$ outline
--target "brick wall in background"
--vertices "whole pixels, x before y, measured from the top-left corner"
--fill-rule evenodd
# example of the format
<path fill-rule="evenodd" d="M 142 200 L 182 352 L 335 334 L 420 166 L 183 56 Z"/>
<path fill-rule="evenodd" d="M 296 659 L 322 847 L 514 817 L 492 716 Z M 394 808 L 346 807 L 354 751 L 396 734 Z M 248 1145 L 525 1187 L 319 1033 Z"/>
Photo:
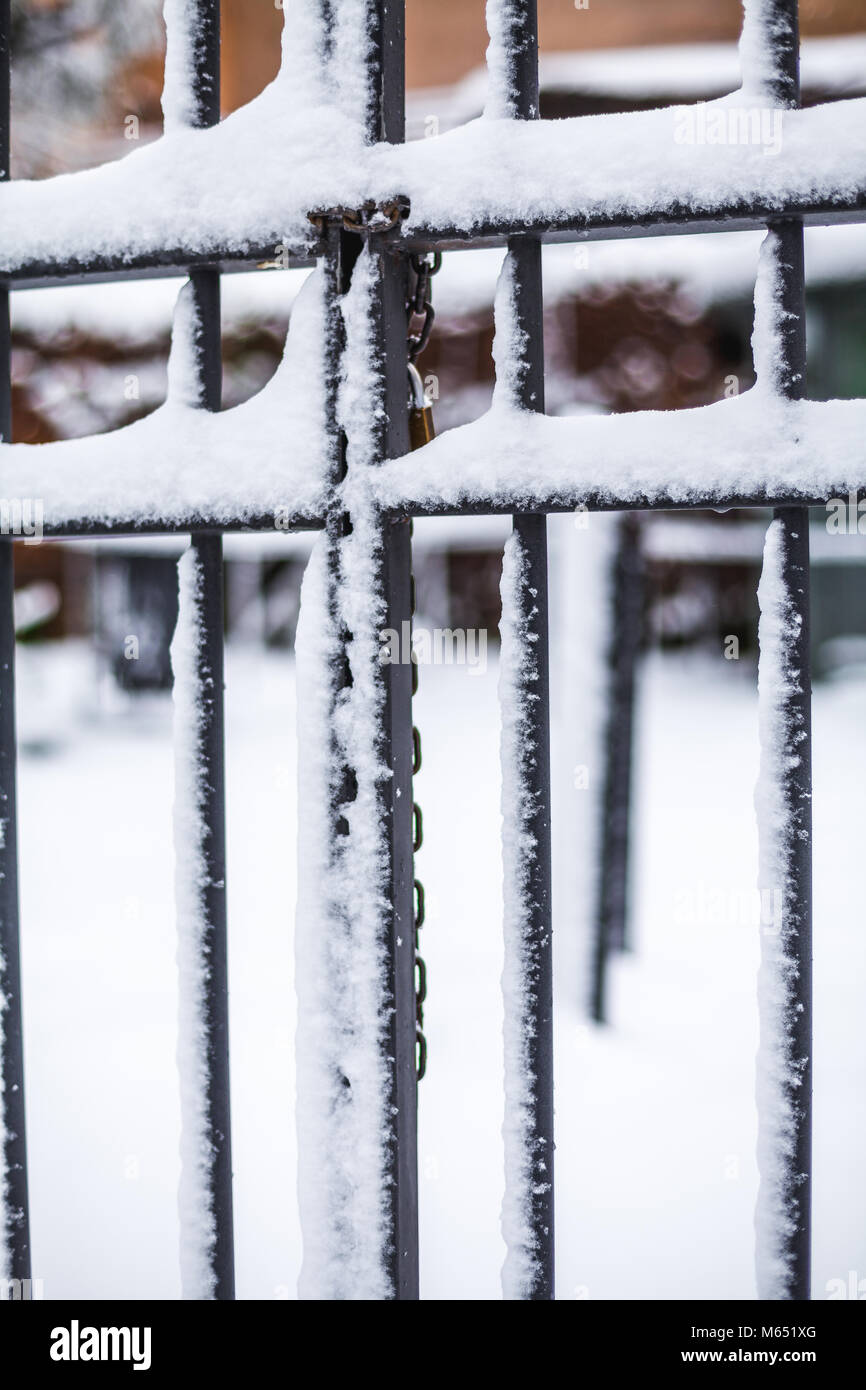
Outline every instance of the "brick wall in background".
<path fill-rule="evenodd" d="M 589 0 L 587 8 L 578 8 L 573 0 L 538 0 L 542 50 L 558 51 L 688 42 L 736 40 L 740 30 L 742 10 L 740 0 L 712 0 L 709 4 L 690 0 Z M 485 0 L 407 0 L 407 80 L 410 87 L 430 87 L 452 83 L 483 62 L 486 47 Z M 273 0 L 222 0 L 222 20 L 224 40 L 223 109 L 226 113 L 251 100 L 275 76 L 279 66 L 282 13 Z M 852 33 L 866 28 L 863 0 L 801 0 L 801 15 L 804 34 Z"/>

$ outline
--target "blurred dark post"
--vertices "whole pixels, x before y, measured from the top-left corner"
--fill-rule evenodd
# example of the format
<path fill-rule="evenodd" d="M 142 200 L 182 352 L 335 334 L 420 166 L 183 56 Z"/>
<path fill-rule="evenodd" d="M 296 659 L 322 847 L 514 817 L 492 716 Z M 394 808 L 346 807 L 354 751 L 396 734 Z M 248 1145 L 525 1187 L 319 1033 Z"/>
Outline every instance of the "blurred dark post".
<path fill-rule="evenodd" d="M 0 1099 L 4 1150 L 0 1159 L 0 1192 L 5 1184 L 2 1202 L 3 1233 L 0 1241 L 8 1248 L 8 1275 L 12 1280 L 27 1281 L 31 1276 L 25 1117 L 18 894 L 14 586 L 13 540 L 8 536 L 0 536 L 0 820 L 3 832 L 0 836 L 0 1057 L 2 1061 L 2 1089 Z M 0 0 L 0 180 L 9 179 L 10 147 L 10 51 L 11 29 L 10 0 Z M 11 438 L 11 349 L 8 289 L 0 288 L 0 437 L 7 443 Z"/>
<path fill-rule="evenodd" d="M 607 968 L 610 950 L 624 949 L 628 941 L 627 929 L 633 738 L 635 706 L 636 670 L 643 640 L 644 581 L 640 522 L 634 513 L 626 513 L 619 521 L 612 580 L 612 629 L 608 656 L 607 721 L 605 739 L 605 762 L 602 799 L 602 827 L 593 954 L 591 1013 L 596 1022 L 606 1021 L 607 991 Z"/>

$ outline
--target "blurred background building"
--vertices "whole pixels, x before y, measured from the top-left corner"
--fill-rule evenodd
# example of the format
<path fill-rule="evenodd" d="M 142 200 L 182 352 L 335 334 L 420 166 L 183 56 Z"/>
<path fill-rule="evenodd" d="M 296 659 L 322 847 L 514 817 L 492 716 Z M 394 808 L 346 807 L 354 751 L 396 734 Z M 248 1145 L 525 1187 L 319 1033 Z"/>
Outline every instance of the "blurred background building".
<path fill-rule="evenodd" d="M 676 408 L 706 404 L 751 385 L 752 292 L 759 234 L 733 234 L 548 248 L 545 254 L 548 408 L 552 413 Z M 118 6 L 110 0 L 14 0 L 13 177 L 40 178 L 119 157 L 160 134 L 163 43 L 160 0 Z M 13 438 L 37 443 L 115 429 L 155 409 L 164 399 L 171 312 L 176 282 L 23 291 L 14 297 Z M 538 0 L 543 49 L 541 115 L 553 119 L 712 99 L 738 86 L 739 0 L 698 7 L 689 0 Z M 160 687 L 169 680 L 164 594 L 175 585 L 171 543 L 75 543 L 17 547 L 25 640 L 100 631 L 108 666 L 122 683 Z M 648 638 L 667 645 L 714 644 L 735 633 L 745 654 L 754 649 L 757 613 L 755 599 L 762 535 L 760 519 L 731 515 L 648 517 L 642 522 Z M 426 138 L 481 115 L 484 102 L 485 0 L 407 0 L 408 139 Z M 486 410 L 492 391 L 493 295 L 500 253 L 449 254 L 435 283 L 436 331 L 420 365 L 433 395 L 440 431 Z M 808 234 L 810 395 L 819 398 L 866 395 L 866 234 L 858 228 L 818 229 Z M 497 628 L 502 521 L 463 521 L 418 528 L 418 571 L 424 616 L 444 625 Z M 224 292 L 224 402 L 231 407 L 259 390 L 277 366 L 300 271 L 227 277 Z M 272 554 L 265 539 L 228 540 L 228 621 L 234 634 L 281 645 L 292 643 L 306 539 Z M 859 581 L 866 551 L 862 537 L 830 537 L 815 519 L 815 639 L 818 671 L 859 658 L 866 647 L 866 586 Z M 861 0 L 808 0 L 802 5 L 804 101 L 829 101 L 866 94 L 866 28 Z M 282 14 L 272 0 L 222 0 L 224 114 L 255 98 L 278 71 Z M 150 659 L 129 664 L 113 658 L 124 632 L 151 630 Z"/>

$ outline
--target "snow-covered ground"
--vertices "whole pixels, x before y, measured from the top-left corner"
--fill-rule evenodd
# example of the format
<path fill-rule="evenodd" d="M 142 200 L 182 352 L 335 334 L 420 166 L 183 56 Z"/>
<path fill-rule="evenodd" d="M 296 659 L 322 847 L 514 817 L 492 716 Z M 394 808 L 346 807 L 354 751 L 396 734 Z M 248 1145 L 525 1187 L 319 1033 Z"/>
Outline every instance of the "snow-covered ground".
<path fill-rule="evenodd" d="M 752 797 L 758 762 L 755 669 L 715 658 L 652 658 L 645 669 L 640 712 L 633 954 L 616 962 L 611 1027 L 596 1031 L 582 1017 L 568 949 L 559 952 L 557 1036 L 557 1161 L 558 1293 L 561 1298 L 753 1297 L 752 1216 L 756 1192 L 754 1074 L 758 950 L 757 849 Z M 22 677 L 21 839 L 25 993 L 34 1260 L 46 1297 L 176 1297 L 179 1292 L 176 1201 L 179 1131 L 172 842 L 171 701 L 94 705 L 89 657 L 68 647 L 26 651 Z M 426 1298 L 498 1298 L 504 1249 L 498 1227 L 502 1193 L 501 870 L 499 850 L 499 734 L 495 659 L 483 676 L 463 668 L 422 668 L 417 712 L 425 753 L 416 792 L 424 810 L 425 842 L 416 867 L 427 888 L 429 1072 L 421 1088 L 422 1293 Z M 292 658 L 233 647 L 228 654 L 229 907 L 238 1278 L 241 1298 L 294 1298 L 301 1259 L 295 1193 L 293 921 L 296 891 L 295 692 Z M 859 899 L 859 865 L 866 806 L 865 676 L 815 690 L 816 1006 L 815 1297 L 824 1297 L 827 1279 L 866 1274 L 866 1037 L 862 1025 L 866 948 Z M 54 691 L 55 718 L 33 724 L 38 680 Z M 558 934 L 563 943 L 580 903 L 557 902 Z"/>

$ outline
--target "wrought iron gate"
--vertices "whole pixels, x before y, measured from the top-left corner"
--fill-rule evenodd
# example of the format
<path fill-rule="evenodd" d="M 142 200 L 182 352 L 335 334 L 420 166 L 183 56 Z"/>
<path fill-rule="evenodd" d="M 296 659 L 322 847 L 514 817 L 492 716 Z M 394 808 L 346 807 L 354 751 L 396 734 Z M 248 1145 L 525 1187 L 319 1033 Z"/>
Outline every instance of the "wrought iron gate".
<path fill-rule="evenodd" d="M 380 1154 L 371 1162 L 384 1233 L 371 1257 L 382 1278 L 326 1270 L 316 1287 L 320 1296 L 419 1296 L 416 1152 L 417 1022 L 415 947 L 424 901 L 412 867 L 421 827 L 411 788 L 420 755 L 412 720 L 412 670 L 407 664 L 376 665 L 369 640 L 381 626 L 398 630 L 412 618 L 411 517 L 492 512 L 513 515 L 503 619 L 514 719 L 506 734 L 513 754 L 508 872 L 512 885 L 506 959 L 515 986 L 507 996 L 514 1047 L 506 1062 L 506 1103 L 513 1135 L 506 1180 L 514 1213 L 508 1291 L 522 1299 L 551 1299 L 554 1291 L 553 1089 L 546 514 L 582 507 L 609 510 L 771 506 L 776 510 L 778 569 L 787 614 L 780 657 L 789 678 L 777 712 L 779 786 L 785 826 L 782 867 L 787 1004 L 778 1044 L 799 1070 L 795 1095 L 790 1074 L 780 1082 L 794 1134 L 770 1133 L 784 1180 L 773 1196 L 781 1222 L 779 1298 L 809 1298 L 811 1067 L 809 576 L 807 507 L 826 501 L 771 469 L 758 486 L 700 485 L 701 459 L 695 459 L 696 488 L 686 495 L 678 484 L 619 490 L 603 478 L 537 484 L 530 468 L 517 485 L 459 490 L 453 479 L 412 492 L 411 473 L 385 464 L 407 454 L 407 310 L 415 258 L 481 244 L 507 247 L 514 350 L 509 364 L 511 404 L 524 412 L 544 412 L 541 252 L 543 242 L 763 227 L 773 231 L 767 254 L 778 290 L 776 387 L 781 398 L 805 397 L 803 224 L 866 219 L 866 170 L 849 187 L 784 194 L 769 184 L 719 197 L 660 193 L 654 210 L 562 208 L 555 216 L 484 214 L 471 225 L 418 223 L 401 197 L 311 207 L 308 240 L 282 249 L 287 264 L 323 266 L 326 285 L 330 478 L 316 514 L 299 507 L 289 527 L 326 533 L 322 620 L 331 621 L 331 766 L 327 779 L 331 868 L 336 877 L 365 861 L 372 877 L 357 908 L 338 900 L 327 905 L 331 920 L 348 934 L 369 905 L 385 967 L 372 1020 L 343 1019 L 376 1048 L 385 1083 Z M 46 519 L 47 536 L 189 532 L 202 596 L 195 685 L 201 708 L 199 808 L 205 825 L 202 952 L 208 1072 L 201 1101 L 209 1140 L 206 1180 L 213 1231 L 206 1250 L 210 1296 L 234 1297 L 227 1018 L 222 675 L 222 532 L 273 528 L 274 516 L 130 515 Z M 11 1278 L 30 1275 L 16 865 L 13 580 L 11 539 L 0 540 L 0 789 L 5 833 L 0 844 L 4 1213 Z M 0 297 L 0 434 L 10 434 L 9 291 L 42 284 L 188 271 L 192 282 L 200 407 L 220 408 L 220 273 L 273 260 L 274 245 L 214 240 L 205 251 L 175 244 L 125 255 L 103 247 L 96 227 L 88 253 L 20 256 L 3 269 Z M 366 142 L 400 145 L 404 138 L 404 6 L 401 0 L 306 0 L 305 8 L 330 45 L 338 21 L 364 27 Z M 500 117 L 526 123 L 539 118 L 536 0 L 499 0 L 489 8 Z M 768 108 L 799 105 L 798 14 L 796 0 L 752 0 L 749 16 Z M 180 9 L 193 37 L 189 124 L 206 127 L 219 121 L 219 0 L 189 0 Z M 351 436 L 339 398 L 348 352 L 341 304 L 349 293 L 362 294 L 370 369 L 369 431 L 362 448 Z M 10 0 L 0 0 L 0 167 L 8 179 Z M 350 626 L 347 565 L 365 565 L 374 599 L 367 633 Z M 337 1057 L 322 1063 L 330 1115 L 361 1102 Z M 363 684 L 371 718 L 360 755 L 337 715 Z M 357 857 L 357 813 L 365 808 L 384 834 L 367 861 Z M 353 1194 L 344 1192 L 325 1220 L 351 1230 Z M 372 469 L 382 476 L 361 495 L 352 480 Z"/>

